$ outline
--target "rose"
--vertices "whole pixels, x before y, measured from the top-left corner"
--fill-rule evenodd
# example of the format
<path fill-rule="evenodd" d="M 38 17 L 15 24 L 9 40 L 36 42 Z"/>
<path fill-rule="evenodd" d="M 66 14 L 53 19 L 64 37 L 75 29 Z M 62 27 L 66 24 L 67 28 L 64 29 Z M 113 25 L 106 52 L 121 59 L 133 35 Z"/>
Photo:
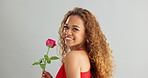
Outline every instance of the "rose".
<path fill-rule="evenodd" d="M 55 45 L 56 47 L 56 42 L 54 40 L 50 39 L 49 38 L 46 42 L 46 46 L 53 48 Z"/>
<path fill-rule="evenodd" d="M 46 46 L 48 46 L 47 54 L 48 56 L 49 49 L 54 47 L 55 45 L 56 47 L 56 42 L 54 40 L 50 39 L 49 39 L 47 40 L 46 41 Z"/>
<path fill-rule="evenodd" d="M 32 64 L 35 65 L 41 65 L 39 66 L 43 69 L 41 70 L 45 70 L 46 66 L 46 63 L 50 64 L 51 62 L 51 60 L 55 60 L 60 59 L 58 57 L 54 56 L 53 56 L 49 58 L 48 55 L 50 48 L 54 48 L 52 47 L 56 46 L 56 42 L 54 40 L 50 39 L 49 38 L 46 42 L 46 46 L 48 46 L 48 48 L 47 52 L 44 56 L 44 58 L 42 58 L 38 61 L 40 62 L 36 62 Z"/>

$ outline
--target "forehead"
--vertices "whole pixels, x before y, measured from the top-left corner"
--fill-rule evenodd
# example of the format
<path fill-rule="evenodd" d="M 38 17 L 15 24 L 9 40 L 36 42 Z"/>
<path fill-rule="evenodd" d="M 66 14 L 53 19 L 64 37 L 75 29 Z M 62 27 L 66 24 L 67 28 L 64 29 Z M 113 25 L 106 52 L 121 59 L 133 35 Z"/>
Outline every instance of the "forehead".
<path fill-rule="evenodd" d="M 84 24 L 82 18 L 77 15 L 72 15 L 70 16 L 69 16 L 66 22 L 66 24 L 70 25 L 70 26 L 74 25 L 78 25 L 80 27 L 84 27 Z"/>

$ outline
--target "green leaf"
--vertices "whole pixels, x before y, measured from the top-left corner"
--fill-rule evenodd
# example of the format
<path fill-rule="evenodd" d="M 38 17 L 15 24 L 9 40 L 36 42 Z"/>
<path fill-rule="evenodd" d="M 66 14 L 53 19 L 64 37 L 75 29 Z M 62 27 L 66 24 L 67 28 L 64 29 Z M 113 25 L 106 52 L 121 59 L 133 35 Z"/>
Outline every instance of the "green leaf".
<path fill-rule="evenodd" d="M 44 59 L 45 58 L 41 58 L 39 61 L 39 63 L 42 63 Z"/>
<path fill-rule="evenodd" d="M 48 55 L 44 55 L 45 60 L 49 60 L 49 59 Z"/>
<path fill-rule="evenodd" d="M 49 55 L 44 55 L 45 60 L 47 60 L 47 63 L 50 64 L 51 62 L 51 61 L 48 56 Z"/>
<path fill-rule="evenodd" d="M 51 62 L 50 58 L 48 61 L 47 59 L 47 63 L 50 64 Z"/>
<path fill-rule="evenodd" d="M 60 59 L 56 56 L 52 56 L 51 58 L 50 56 L 50 60 L 55 60 Z"/>
<path fill-rule="evenodd" d="M 36 62 L 31 65 L 39 65 L 41 63 L 38 62 Z"/>
<path fill-rule="evenodd" d="M 46 64 L 40 64 L 40 67 L 43 69 L 41 70 L 45 70 L 45 68 Z"/>

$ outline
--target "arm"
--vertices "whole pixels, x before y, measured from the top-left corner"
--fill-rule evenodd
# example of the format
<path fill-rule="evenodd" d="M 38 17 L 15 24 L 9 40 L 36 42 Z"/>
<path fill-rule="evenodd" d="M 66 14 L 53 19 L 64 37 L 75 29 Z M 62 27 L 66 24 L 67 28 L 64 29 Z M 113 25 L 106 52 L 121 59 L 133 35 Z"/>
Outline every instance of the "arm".
<path fill-rule="evenodd" d="M 79 59 L 80 55 L 79 52 L 75 51 L 70 51 L 72 52 L 67 53 L 64 60 L 65 60 L 64 64 L 67 78 L 80 78 L 80 64 L 81 66 L 80 61 L 80 57 Z"/>

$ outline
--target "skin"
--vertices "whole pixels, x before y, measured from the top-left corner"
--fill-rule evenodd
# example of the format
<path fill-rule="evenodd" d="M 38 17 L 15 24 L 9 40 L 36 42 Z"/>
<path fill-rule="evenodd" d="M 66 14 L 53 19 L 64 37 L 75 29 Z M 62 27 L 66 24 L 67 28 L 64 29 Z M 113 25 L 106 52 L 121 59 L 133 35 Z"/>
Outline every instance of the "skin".
<path fill-rule="evenodd" d="M 67 78 L 80 78 L 80 72 L 87 72 L 90 68 L 90 63 L 88 55 L 86 51 L 84 50 L 77 50 L 80 49 L 86 49 L 85 42 L 86 32 L 85 34 L 85 29 L 83 21 L 79 16 L 75 15 L 71 15 L 67 20 L 65 25 L 64 28 L 64 34 L 66 38 L 65 39 L 66 43 L 64 44 L 69 47 L 71 51 L 67 53 L 65 57 L 64 58 L 64 64 L 66 72 L 66 74 Z M 43 71 L 42 76 L 42 78 L 52 78 L 52 77 L 49 72 Z"/>
<path fill-rule="evenodd" d="M 75 15 L 71 15 L 67 20 L 65 25 L 64 28 L 64 34 L 66 37 L 67 38 L 71 38 L 74 40 L 68 41 L 64 40 L 66 41 L 66 44 L 69 48 L 70 46 L 71 51 L 83 48 L 84 50 L 85 46 L 85 36 L 86 36 L 85 32 L 85 28 L 83 22 L 83 21 L 79 16 Z"/>

